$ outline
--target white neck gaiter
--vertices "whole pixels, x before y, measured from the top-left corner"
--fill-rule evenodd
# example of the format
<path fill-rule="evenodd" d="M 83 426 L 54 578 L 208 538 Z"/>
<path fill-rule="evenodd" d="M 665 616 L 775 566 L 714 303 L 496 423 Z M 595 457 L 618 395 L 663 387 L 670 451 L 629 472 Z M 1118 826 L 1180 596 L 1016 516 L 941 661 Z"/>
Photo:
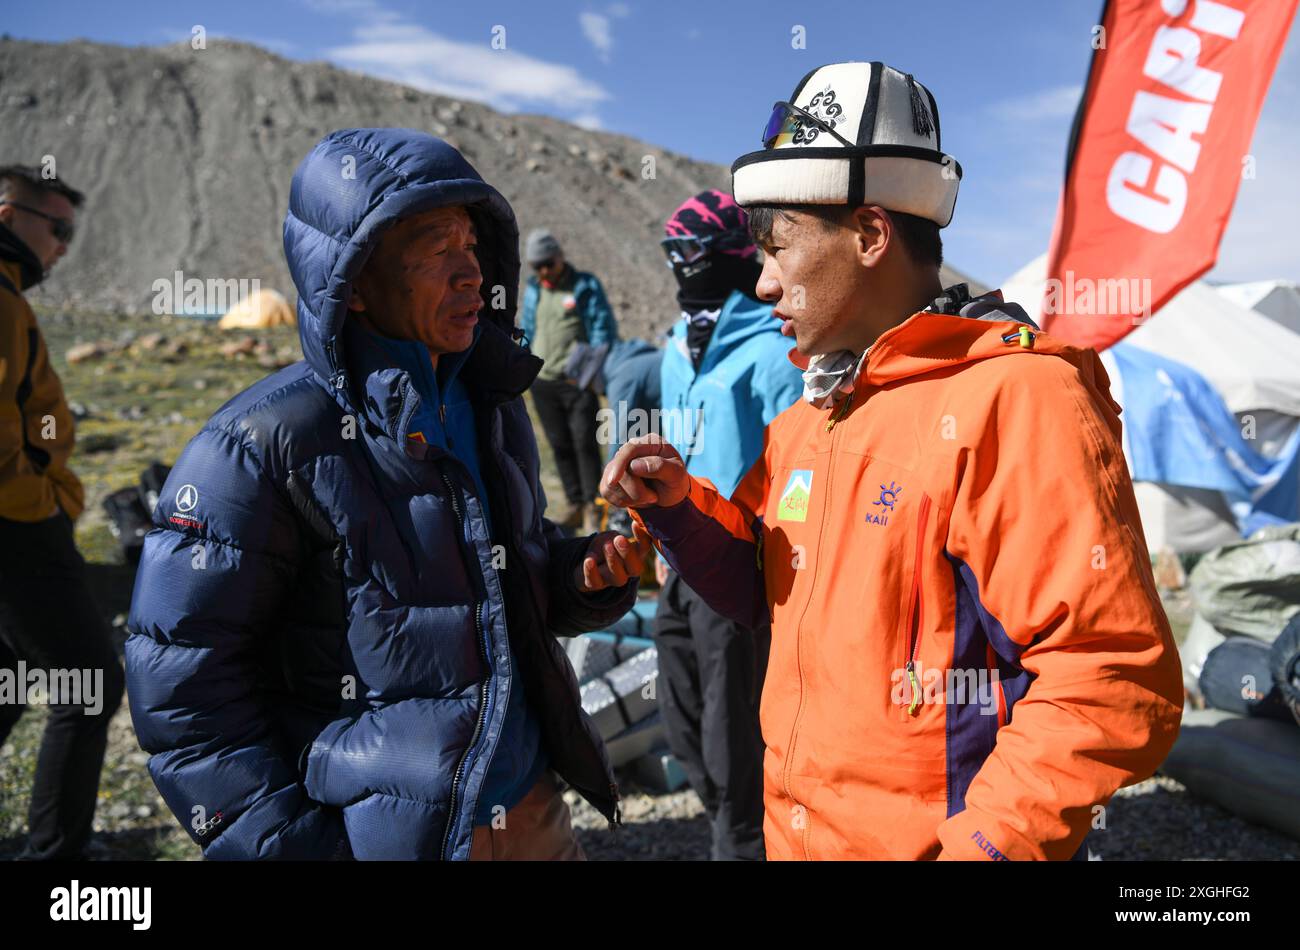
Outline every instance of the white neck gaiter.
<path fill-rule="evenodd" d="M 804 382 L 803 399 L 819 408 L 826 408 L 836 403 L 853 391 L 854 381 L 868 353 L 869 349 L 859 354 L 846 349 L 812 357 L 802 374 Z"/>

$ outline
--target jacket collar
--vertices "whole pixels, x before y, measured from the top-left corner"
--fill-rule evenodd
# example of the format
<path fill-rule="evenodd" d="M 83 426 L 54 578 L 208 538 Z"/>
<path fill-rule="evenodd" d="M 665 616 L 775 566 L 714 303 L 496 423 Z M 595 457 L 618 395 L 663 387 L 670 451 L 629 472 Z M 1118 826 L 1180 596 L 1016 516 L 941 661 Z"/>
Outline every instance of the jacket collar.
<path fill-rule="evenodd" d="M 0 222 L 0 265 L 13 265 L 4 267 L 6 274 L 21 291 L 27 291 L 44 280 L 45 272 L 39 260 L 24 241 L 5 225 Z"/>
<path fill-rule="evenodd" d="M 881 335 L 868 351 L 859 373 L 871 386 L 881 386 L 940 369 L 1028 351 L 1040 354 L 1065 355 L 1078 349 L 1041 334 L 1019 305 L 1002 301 L 1000 292 L 996 291 L 960 306 L 957 313 L 944 313 L 927 310 L 916 313 L 900 324 Z"/>
<path fill-rule="evenodd" d="M 925 308 L 880 335 L 864 352 L 841 351 L 808 358 L 793 348 L 787 356 L 803 373 L 805 385 L 803 399 L 823 409 L 836 404 L 862 384 L 880 386 L 945 367 L 1014 353 L 1010 345 L 1023 340 L 1020 347 L 1032 347 L 1041 352 L 1058 353 L 1067 348 L 1046 338 L 1035 346 L 1038 328 L 1018 304 L 1005 302 L 999 290 L 973 298 L 964 282 L 948 287 Z M 1023 324 L 1032 330 L 1024 337 L 1017 329 Z"/>
<path fill-rule="evenodd" d="M 380 342 L 350 318 L 343 326 L 345 360 L 349 363 L 353 389 L 350 395 L 356 409 L 380 428 L 399 445 L 405 445 L 410 421 L 419 404 L 419 397 L 409 373 L 399 367 Z M 457 373 L 474 402 L 490 409 L 521 395 L 537 376 L 544 362 L 523 348 L 493 321 L 483 320 L 473 345 Z"/>

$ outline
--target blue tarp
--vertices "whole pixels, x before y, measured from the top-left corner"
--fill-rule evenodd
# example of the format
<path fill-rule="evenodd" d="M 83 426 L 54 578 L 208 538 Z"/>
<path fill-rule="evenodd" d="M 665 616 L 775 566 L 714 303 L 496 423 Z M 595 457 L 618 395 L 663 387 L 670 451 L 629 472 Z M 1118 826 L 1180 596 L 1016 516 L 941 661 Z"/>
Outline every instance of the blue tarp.
<path fill-rule="evenodd" d="M 1122 342 L 1109 349 L 1121 374 L 1127 449 L 1133 479 L 1222 491 L 1244 536 L 1266 525 L 1300 521 L 1300 427 L 1274 457 L 1264 456 L 1243 433 L 1243 427 L 1216 391 L 1200 374 L 1183 364 Z"/>

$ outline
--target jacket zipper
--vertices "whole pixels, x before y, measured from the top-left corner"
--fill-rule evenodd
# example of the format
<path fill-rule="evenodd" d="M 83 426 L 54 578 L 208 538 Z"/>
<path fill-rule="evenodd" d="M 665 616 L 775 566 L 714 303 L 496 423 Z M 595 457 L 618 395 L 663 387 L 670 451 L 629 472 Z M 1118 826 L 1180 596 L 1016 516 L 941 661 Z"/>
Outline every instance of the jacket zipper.
<path fill-rule="evenodd" d="M 998 720 L 997 725 L 1000 730 L 1006 723 L 1006 699 L 1003 685 L 999 676 L 995 683 L 997 691 L 998 708 L 997 712 Z M 990 642 L 986 647 L 986 660 L 988 668 L 992 673 L 997 673 L 998 667 L 997 655 Z"/>
<path fill-rule="evenodd" d="M 489 686 L 492 674 L 492 666 L 486 646 L 482 620 L 483 602 L 480 597 L 475 605 L 475 621 L 476 643 L 487 673 L 480 686 L 480 702 L 474 731 L 470 741 L 458 762 L 453 777 L 450 794 L 450 805 L 441 852 L 443 860 L 450 860 L 448 853 L 452 832 L 458 817 L 459 806 L 458 793 L 465 765 L 481 734 L 487 713 Z M 463 542 L 464 522 L 458 494 L 447 475 L 440 467 L 440 476 L 449 494 L 457 524 L 458 536 Z"/>
<path fill-rule="evenodd" d="M 525 578 L 523 585 L 527 590 L 530 606 L 542 635 L 546 636 L 547 626 L 529 580 Z M 614 807 L 613 819 L 608 819 L 611 829 L 616 831 L 621 825 L 621 802 L 617 784 L 612 783 L 608 786 L 609 795 Z M 498 468 L 498 477 L 501 483 L 501 497 L 505 506 L 508 524 L 514 524 L 513 513 L 503 474 L 494 454 L 489 453 L 493 464 Z M 559 666 L 551 650 L 542 650 L 563 679 L 567 672 Z M 507 549 L 509 559 L 507 563 L 522 563 L 522 558 L 512 544 Z M 589 799 L 601 797 L 597 792 L 569 782 L 572 786 Z M 503 535 L 502 540 L 509 542 L 508 535 Z M 580 707 L 577 716 L 580 724 L 581 712 Z"/>
<path fill-rule="evenodd" d="M 793 762 L 796 738 L 805 703 L 805 691 L 802 661 L 802 633 L 803 621 L 816 589 L 816 566 L 815 562 L 808 600 L 805 605 L 796 634 L 796 654 L 800 691 L 799 707 L 792 725 L 782 777 L 784 792 L 797 807 L 803 809 L 803 828 L 802 839 L 805 860 L 811 860 L 809 845 L 811 819 L 806 808 L 794 795 L 790 786 L 790 772 Z M 827 513 L 830 508 L 832 482 L 835 469 L 835 453 L 836 442 L 835 423 L 845 416 L 855 395 L 851 392 L 832 415 L 825 429 L 831 433 L 831 443 L 828 458 L 825 500 L 818 536 L 818 555 L 820 551 L 821 538 L 825 535 Z"/>
<path fill-rule="evenodd" d="M 915 670 L 915 663 L 921 635 L 922 615 L 923 611 L 921 581 L 926 531 L 930 506 L 930 497 L 922 493 L 919 509 L 914 568 L 906 626 L 909 639 L 909 646 L 905 668 L 908 678 L 911 693 L 908 711 L 909 716 L 917 715 L 921 700 L 920 685 Z"/>
<path fill-rule="evenodd" d="M 853 394 L 851 391 L 843 401 L 835 409 L 830 418 L 825 425 L 825 431 L 829 432 L 833 431 L 834 427 L 848 412 L 853 402 Z"/>
<path fill-rule="evenodd" d="M 825 431 L 831 432 L 835 426 L 849 411 L 854 400 L 857 382 L 857 376 L 867 364 L 872 350 L 879 341 L 878 339 L 865 349 L 857 364 L 854 380 L 855 388 L 849 391 L 846 397 L 834 410 L 830 418 L 825 425 Z"/>

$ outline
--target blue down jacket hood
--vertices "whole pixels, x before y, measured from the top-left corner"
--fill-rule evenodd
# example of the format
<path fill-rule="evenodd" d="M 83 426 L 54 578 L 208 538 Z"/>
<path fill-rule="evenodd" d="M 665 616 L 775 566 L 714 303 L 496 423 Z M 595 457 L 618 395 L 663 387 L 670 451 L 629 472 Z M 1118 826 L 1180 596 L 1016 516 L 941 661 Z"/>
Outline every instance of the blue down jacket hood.
<path fill-rule="evenodd" d="M 520 265 L 517 224 L 511 206 L 497 190 L 486 183 L 456 149 L 429 134 L 407 129 L 354 129 L 334 131 L 319 142 L 302 162 L 293 178 L 284 229 L 285 256 L 298 293 L 299 334 L 306 362 L 323 377 L 334 382 L 345 369 L 341 362 L 340 343 L 351 287 L 386 228 L 400 219 L 444 206 L 465 205 L 476 227 L 485 307 L 479 314 L 508 333 L 514 328 Z"/>
<path fill-rule="evenodd" d="M 536 441 L 521 397 L 541 364 L 512 338 L 519 264 L 516 223 L 507 202 L 448 144 L 412 129 L 363 129 L 332 132 L 313 149 L 295 173 L 284 231 L 286 257 L 299 291 L 300 336 L 306 359 L 261 380 L 219 409 L 182 452 L 161 493 L 146 540 L 128 618 L 127 671 L 132 718 L 153 779 L 172 811 L 209 858 L 463 859 L 468 856 L 480 787 L 499 746 L 509 691 L 519 681 L 537 718 L 550 766 L 611 820 L 617 820 L 617 791 L 604 747 L 580 705 L 577 682 L 556 637 L 607 627 L 632 606 L 637 584 L 584 596 L 572 581 L 588 540 L 566 538 L 544 517 Z M 491 523 L 470 474 L 451 454 L 406 437 L 420 399 L 410 379 L 347 314 L 349 289 L 386 228 L 401 217 L 446 205 L 466 205 L 477 226 L 485 302 L 477 337 L 459 373 L 471 397 Z"/>

